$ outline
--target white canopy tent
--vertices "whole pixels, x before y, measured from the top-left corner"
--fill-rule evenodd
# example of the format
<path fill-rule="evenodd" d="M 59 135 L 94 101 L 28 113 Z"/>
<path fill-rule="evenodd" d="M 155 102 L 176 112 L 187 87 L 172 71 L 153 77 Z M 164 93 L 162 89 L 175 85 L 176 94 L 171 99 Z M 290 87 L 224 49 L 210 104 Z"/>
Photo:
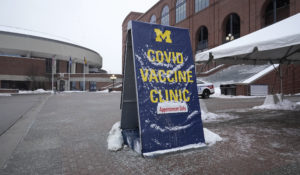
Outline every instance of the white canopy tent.
<path fill-rule="evenodd" d="M 300 22 L 300 13 L 297 14 L 279 22 L 242 37 L 225 44 L 219 46 L 209 50 L 196 54 L 196 62 L 209 62 L 213 60 L 219 63 L 232 64 L 265 64 L 269 63 L 290 64 L 300 63 L 300 28 L 299 30 Z M 282 70 L 280 65 L 279 73 L 280 71 L 281 89 L 282 94 Z"/>
<path fill-rule="evenodd" d="M 227 43 L 206 51 L 196 54 L 196 62 L 205 62 L 213 60 L 217 62 L 223 63 L 234 64 L 250 64 L 283 63 L 292 64 L 300 61 L 300 13 L 274 24 Z"/>

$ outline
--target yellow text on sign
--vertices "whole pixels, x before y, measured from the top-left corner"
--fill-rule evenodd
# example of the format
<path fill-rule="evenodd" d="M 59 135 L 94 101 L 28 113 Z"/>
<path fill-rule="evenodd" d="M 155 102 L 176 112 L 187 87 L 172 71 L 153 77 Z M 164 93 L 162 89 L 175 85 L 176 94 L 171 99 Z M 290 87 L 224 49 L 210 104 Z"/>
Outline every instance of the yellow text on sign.
<path fill-rule="evenodd" d="M 168 101 L 182 102 L 183 101 L 188 102 L 190 101 L 190 97 L 188 97 L 189 91 L 187 89 L 183 90 L 173 90 L 171 89 L 167 90 L 167 89 L 163 91 L 161 90 L 152 89 L 150 92 L 150 99 L 152 103 L 156 103 L 160 102 L 160 103 Z"/>
<path fill-rule="evenodd" d="M 183 71 L 179 70 L 175 71 L 171 70 L 164 70 L 146 69 L 140 69 L 140 72 L 143 82 L 159 82 L 163 83 L 166 82 L 170 83 L 177 82 L 185 82 L 192 83 L 194 82 L 192 76 L 192 71 Z"/>
<path fill-rule="evenodd" d="M 161 63 L 165 62 L 166 63 L 171 63 L 173 62 L 175 64 L 182 64 L 184 60 L 183 58 L 183 54 L 180 52 L 173 52 L 157 50 L 156 51 L 151 49 L 150 48 L 147 52 L 147 58 L 152 62 L 156 62 Z"/>
<path fill-rule="evenodd" d="M 165 30 L 164 33 L 159 29 L 155 28 L 154 31 L 156 33 L 156 37 L 155 41 L 158 42 L 162 42 L 164 39 L 166 43 L 172 43 L 171 36 L 171 31 L 169 30 Z"/>

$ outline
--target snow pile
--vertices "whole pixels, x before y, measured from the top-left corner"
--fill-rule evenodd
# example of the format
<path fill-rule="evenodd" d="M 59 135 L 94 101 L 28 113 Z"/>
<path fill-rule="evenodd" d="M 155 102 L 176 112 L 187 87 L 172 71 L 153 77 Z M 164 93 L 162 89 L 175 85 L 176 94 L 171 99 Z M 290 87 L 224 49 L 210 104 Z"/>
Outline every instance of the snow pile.
<path fill-rule="evenodd" d="M 287 100 L 283 100 L 283 101 L 276 104 L 264 104 L 260 106 L 256 106 L 252 108 L 254 109 L 265 109 L 280 110 L 295 110 L 297 105 L 297 104 L 294 103 Z"/>
<path fill-rule="evenodd" d="M 38 89 L 33 92 L 39 93 L 43 93 L 48 92 L 43 89 Z"/>
<path fill-rule="evenodd" d="M 263 105 L 259 106 L 256 106 L 252 108 L 255 109 L 264 109 L 281 110 L 295 110 L 297 106 L 297 104 L 289 101 L 287 100 L 281 100 L 281 98 L 279 94 L 275 95 L 268 95 L 265 100 Z"/>
<path fill-rule="evenodd" d="M 35 94 L 46 93 L 50 93 L 53 91 L 49 90 L 51 91 L 47 91 L 43 89 L 36 89 L 38 90 L 30 91 L 19 91 L 19 94 Z"/>
<path fill-rule="evenodd" d="M 227 114 L 223 113 L 225 114 L 217 114 L 209 112 L 204 112 L 206 111 L 201 110 L 201 117 L 203 122 L 209 122 L 216 121 L 222 119 L 226 119 L 228 120 L 233 119 L 238 117 Z"/>
<path fill-rule="evenodd" d="M 205 121 L 216 120 L 218 117 L 218 115 L 210 112 L 208 112 L 208 110 L 204 101 L 205 100 L 200 99 L 201 116 L 201 117 L 203 121 Z"/>
<path fill-rule="evenodd" d="M 83 93 L 87 91 L 72 90 L 70 91 L 64 91 L 61 93 Z"/>
<path fill-rule="evenodd" d="M 221 90 L 219 85 L 218 87 L 214 87 L 214 92 L 216 92 L 212 95 L 210 96 L 216 97 L 221 96 Z"/>
<path fill-rule="evenodd" d="M 117 151 L 122 149 L 124 141 L 123 142 L 122 131 L 120 128 L 120 121 L 118 122 L 116 122 L 112 127 L 109 133 L 109 135 L 107 139 L 108 146 L 108 150 L 113 151 Z M 216 142 L 221 141 L 222 141 L 222 138 L 217 134 L 205 128 L 202 130 L 204 131 L 205 143 L 207 146 L 211 146 L 215 144 Z M 188 145 L 183 147 L 177 148 L 173 148 L 176 149 L 178 151 L 193 148 L 206 146 L 202 144 L 191 144 L 193 145 Z M 135 148 L 137 148 L 136 152 L 140 152 L 137 150 L 141 150 L 140 147 L 141 146 L 139 142 L 136 142 L 135 144 Z M 169 149 L 168 153 L 170 151 Z"/>
<path fill-rule="evenodd" d="M 202 129 L 204 130 L 204 135 L 206 144 L 208 144 L 208 146 L 211 146 L 215 144 L 216 142 L 221 141 L 222 141 L 222 138 L 217 134 L 211 131 L 206 128 Z"/>
<path fill-rule="evenodd" d="M 7 93 L 0 93 L 0 96 L 11 96 L 11 94 Z"/>
<path fill-rule="evenodd" d="M 122 149 L 123 143 L 122 130 L 120 128 L 120 121 L 116 123 L 112 126 L 112 127 L 109 133 L 109 135 L 107 139 L 108 146 L 108 150 L 114 151 L 118 151 L 118 150 Z"/>
<path fill-rule="evenodd" d="M 109 93 L 109 90 L 107 88 L 106 90 L 98 91 L 95 92 L 97 93 Z"/>
<path fill-rule="evenodd" d="M 106 90 L 98 91 L 95 92 L 97 93 L 121 93 L 121 91 L 109 91 L 107 88 Z"/>
<path fill-rule="evenodd" d="M 201 111 L 201 117 L 203 121 L 209 121 L 218 119 L 219 117 L 217 114 L 209 112 L 202 110 Z"/>

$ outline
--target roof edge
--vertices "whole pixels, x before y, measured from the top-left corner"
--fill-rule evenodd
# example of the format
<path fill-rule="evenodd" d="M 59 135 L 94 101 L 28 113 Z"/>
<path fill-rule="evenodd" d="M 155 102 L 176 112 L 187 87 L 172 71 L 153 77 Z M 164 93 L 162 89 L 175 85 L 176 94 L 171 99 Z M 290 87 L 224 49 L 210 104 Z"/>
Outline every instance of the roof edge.
<path fill-rule="evenodd" d="M 100 58 L 103 59 L 101 55 L 98 52 L 86 47 L 78 45 L 79 44 L 70 43 L 65 41 L 55 40 L 57 39 L 46 38 L 38 36 L 31 35 L 18 33 L 5 31 L 0 31 L 0 33 L 8 34 L 18 36 L 23 36 L 35 39 L 39 39 L 48 41 L 52 41 L 57 42 L 59 43 L 68 45 L 77 47 L 83 49 L 90 51 L 98 55 L 99 55 Z"/>

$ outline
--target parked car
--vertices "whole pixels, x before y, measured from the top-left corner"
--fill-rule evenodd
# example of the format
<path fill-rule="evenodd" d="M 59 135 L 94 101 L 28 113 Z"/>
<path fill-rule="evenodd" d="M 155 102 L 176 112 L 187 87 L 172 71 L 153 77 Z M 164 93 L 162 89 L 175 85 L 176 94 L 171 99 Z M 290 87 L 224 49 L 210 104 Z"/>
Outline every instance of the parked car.
<path fill-rule="evenodd" d="M 214 85 L 211 83 L 204 82 L 199 80 L 197 80 L 197 84 L 198 96 L 201 96 L 203 98 L 209 98 L 210 95 L 214 94 L 215 90 L 214 92 Z"/>

